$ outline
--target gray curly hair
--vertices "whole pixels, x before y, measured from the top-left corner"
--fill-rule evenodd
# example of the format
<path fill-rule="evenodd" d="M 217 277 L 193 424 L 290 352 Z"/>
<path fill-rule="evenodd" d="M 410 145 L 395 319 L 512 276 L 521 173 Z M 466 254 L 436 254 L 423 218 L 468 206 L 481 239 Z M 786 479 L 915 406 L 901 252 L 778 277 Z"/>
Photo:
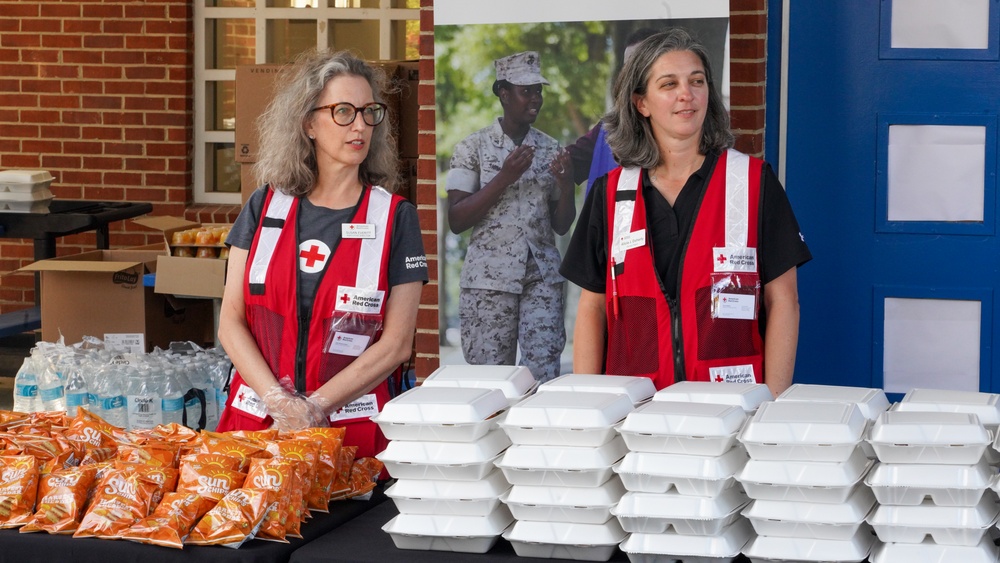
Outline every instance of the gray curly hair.
<path fill-rule="evenodd" d="M 318 176 L 318 171 L 314 143 L 308 138 L 306 127 L 323 89 L 330 80 L 340 76 L 358 76 L 366 79 L 371 87 L 375 101 L 384 103 L 389 85 L 384 71 L 368 64 L 348 51 L 309 50 L 297 57 L 294 63 L 283 68 L 275 83 L 279 89 L 265 111 L 256 121 L 260 136 L 259 158 L 252 170 L 258 184 L 270 183 L 271 187 L 293 196 L 308 195 L 314 187 Z M 396 190 L 400 165 L 390 116 L 379 126 L 374 127 L 368 155 L 360 166 L 358 176 L 363 184 L 379 185 L 391 192 Z"/>
<path fill-rule="evenodd" d="M 660 164 L 660 154 L 648 119 L 640 114 L 632 98 L 633 94 L 645 95 L 652 65 L 661 55 L 674 51 L 690 51 L 698 56 L 704 68 L 709 85 L 708 104 L 699 147 L 700 154 L 724 150 L 733 146 L 734 136 L 730 127 L 730 118 L 715 85 L 707 51 L 704 47 L 693 39 L 688 32 L 680 28 L 674 28 L 649 37 L 637 45 L 621 71 L 613 87 L 613 107 L 604 117 L 607 141 L 619 163 L 626 167 L 633 166 L 651 169 Z"/>

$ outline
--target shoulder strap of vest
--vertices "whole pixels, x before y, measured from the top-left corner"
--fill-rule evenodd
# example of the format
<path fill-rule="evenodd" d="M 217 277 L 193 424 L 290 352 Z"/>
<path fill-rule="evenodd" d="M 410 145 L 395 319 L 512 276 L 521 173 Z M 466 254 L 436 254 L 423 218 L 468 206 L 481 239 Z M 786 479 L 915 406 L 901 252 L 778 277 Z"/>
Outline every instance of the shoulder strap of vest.
<path fill-rule="evenodd" d="M 615 189 L 615 200 L 614 222 L 611 246 L 611 254 L 615 264 L 623 264 L 626 250 L 622 248 L 621 242 L 631 231 L 637 190 L 641 179 L 641 168 L 631 167 L 622 170 Z"/>
<path fill-rule="evenodd" d="M 259 237 L 256 250 L 249 268 L 249 284 L 250 292 L 255 295 L 263 295 L 265 291 L 265 281 L 268 269 L 271 263 L 278 240 L 295 198 L 273 189 L 264 206 L 264 213 L 261 220 Z"/>
<path fill-rule="evenodd" d="M 725 221 L 726 247 L 747 247 L 748 236 L 749 192 L 749 156 L 733 149 L 728 149 L 726 157 L 726 202 Z"/>
<path fill-rule="evenodd" d="M 374 290 L 378 288 L 378 282 L 381 274 L 382 260 L 384 249 L 389 242 L 387 238 L 388 217 L 393 196 L 381 186 L 372 186 L 370 191 L 366 222 L 375 226 L 375 237 L 370 239 L 362 239 L 361 244 L 356 282 L 356 287 Z"/>

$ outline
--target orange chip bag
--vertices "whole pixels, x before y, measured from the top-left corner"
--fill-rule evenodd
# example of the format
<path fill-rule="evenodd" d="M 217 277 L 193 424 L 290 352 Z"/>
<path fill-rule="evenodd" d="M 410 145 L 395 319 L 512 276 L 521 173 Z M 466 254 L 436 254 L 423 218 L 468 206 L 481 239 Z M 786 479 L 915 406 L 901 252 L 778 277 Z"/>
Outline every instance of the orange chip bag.
<path fill-rule="evenodd" d="M 179 444 L 160 441 L 151 441 L 143 444 L 123 444 L 119 446 L 117 456 L 119 460 L 130 463 L 139 463 L 162 467 L 177 467 Z"/>
<path fill-rule="evenodd" d="M 240 470 L 245 472 L 248 468 L 250 459 L 256 457 L 271 457 L 271 454 L 265 451 L 263 446 L 252 443 L 248 441 L 236 439 L 218 440 L 211 440 L 205 438 L 201 448 L 200 453 L 214 453 L 238 457 L 241 461 Z"/>
<path fill-rule="evenodd" d="M 158 486 L 151 499 L 150 508 L 154 510 L 165 494 L 171 492 L 175 492 L 179 477 L 179 471 L 171 467 L 158 467 L 150 465 L 138 463 L 127 463 L 120 461 L 116 461 L 116 469 L 132 470 L 138 473 L 145 478 L 158 484 Z"/>
<path fill-rule="evenodd" d="M 219 501 L 231 491 L 242 486 L 246 477 L 245 473 L 229 470 L 214 464 L 202 465 L 194 463 L 182 463 L 180 469 L 179 480 L 176 488 L 177 492 L 194 492 L 215 502 Z"/>
<path fill-rule="evenodd" d="M 290 492 L 296 485 L 294 462 L 280 459 L 253 459 L 245 483 L 246 487 L 269 490 L 276 493 L 277 502 L 272 503 L 256 537 L 262 539 L 285 542 L 287 520 L 289 516 L 288 506 L 290 498 Z"/>
<path fill-rule="evenodd" d="M 30 420 L 30 415 L 26 413 L 15 412 L 13 411 L 0 410 L 0 429 L 5 431 L 27 424 Z"/>
<path fill-rule="evenodd" d="M 237 430 L 226 433 L 233 437 L 241 438 L 258 443 L 276 440 L 278 437 L 279 433 L 277 429 L 266 429 L 262 430 Z"/>
<path fill-rule="evenodd" d="M 31 520 L 19 530 L 23 533 L 41 531 L 45 531 L 51 534 L 72 534 L 78 527 L 91 487 L 94 482 L 97 469 L 92 465 L 59 470 L 41 477 L 38 496 L 38 507 Z"/>
<path fill-rule="evenodd" d="M 160 424 L 151 429 L 135 429 L 132 433 L 140 437 L 160 441 L 164 441 L 178 443 L 186 443 L 195 439 L 198 435 L 196 431 L 180 424 L 174 422 L 167 424 Z"/>
<path fill-rule="evenodd" d="M 92 448 L 87 449 L 80 463 L 81 466 L 102 463 L 112 460 L 116 455 L 118 447 L 116 446 Z"/>
<path fill-rule="evenodd" d="M 155 482 L 148 480 L 137 472 L 124 470 L 115 470 L 108 473 L 98 482 L 93 499 L 89 507 L 73 537 L 95 537 L 107 539 L 117 538 L 120 533 L 132 525 L 135 521 L 148 515 L 151 499 L 158 486 Z"/>
<path fill-rule="evenodd" d="M 379 460 L 373 457 L 364 457 L 354 461 L 350 478 L 351 490 L 347 495 L 347 498 L 359 497 L 369 493 L 375 489 L 377 478 L 384 468 L 384 464 Z"/>
<path fill-rule="evenodd" d="M 213 503 L 209 500 L 196 493 L 181 493 L 174 492 L 165 494 L 162 501 L 149 517 L 143 518 L 121 533 L 121 538 L 138 542 L 180 549 L 183 547 L 183 542 L 195 524 L 211 507 Z"/>
<path fill-rule="evenodd" d="M 36 458 L 30 455 L 16 456 L 5 456 L 0 456 L 0 528 L 12 528 L 19 527 L 30 521 L 35 504 L 38 488 L 39 473 Z"/>
<path fill-rule="evenodd" d="M 328 504 L 337 468 L 337 462 L 341 451 L 345 429 L 341 427 L 331 427 L 327 428 L 310 428 L 290 433 L 294 439 L 304 439 L 318 441 L 320 448 L 316 477 L 307 496 L 308 508 L 323 511 L 329 511 Z"/>
<path fill-rule="evenodd" d="M 78 414 L 63 434 L 69 440 L 82 443 L 91 448 L 113 448 L 117 449 L 118 443 L 114 436 L 116 428 L 97 416 L 84 409 L 79 409 Z"/>
<path fill-rule="evenodd" d="M 273 492 L 259 489 L 247 488 L 249 489 L 235 489 L 228 494 L 200 520 L 184 543 L 195 545 L 221 545 L 227 547 L 237 548 L 254 537 L 267 512 L 269 505 L 273 503 Z"/>
<path fill-rule="evenodd" d="M 331 501 L 343 499 L 351 491 L 350 481 L 350 477 L 354 459 L 357 450 L 357 446 L 342 446 L 341 453 L 337 465 L 337 471 L 334 482 L 331 489 Z"/>
<path fill-rule="evenodd" d="M 235 471 L 239 471 L 242 464 L 242 459 L 238 457 L 221 454 L 195 453 L 182 456 L 180 460 L 181 463 L 195 463 L 203 465 L 217 465 L 223 468 Z"/>

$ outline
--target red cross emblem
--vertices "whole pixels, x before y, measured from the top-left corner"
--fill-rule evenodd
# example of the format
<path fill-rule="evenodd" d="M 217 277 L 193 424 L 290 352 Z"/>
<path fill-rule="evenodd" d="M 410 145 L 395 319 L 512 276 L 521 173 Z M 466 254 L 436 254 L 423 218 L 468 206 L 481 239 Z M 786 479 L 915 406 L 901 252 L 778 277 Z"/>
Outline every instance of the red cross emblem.
<path fill-rule="evenodd" d="M 721 264 L 725 263 L 727 259 L 725 255 L 724 254 L 720 254 L 716 259 L 719 263 L 720 264 Z"/>
<path fill-rule="evenodd" d="M 306 260 L 306 267 L 312 268 L 315 262 L 321 262 L 325 260 L 326 256 L 319 252 L 319 247 L 316 245 L 312 245 L 308 251 L 300 251 L 299 257 Z"/>
<path fill-rule="evenodd" d="M 339 299 L 345 304 L 347 304 L 350 300 L 350 298 L 348 294 L 346 293 Z"/>
<path fill-rule="evenodd" d="M 245 395 L 242 391 L 239 395 L 239 399 L 241 403 L 242 402 L 245 400 Z"/>
<path fill-rule="evenodd" d="M 723 382 L 725 381 L 723 377 L 721 375 L 717 375 L 715 379 L 716 382 Z"/>

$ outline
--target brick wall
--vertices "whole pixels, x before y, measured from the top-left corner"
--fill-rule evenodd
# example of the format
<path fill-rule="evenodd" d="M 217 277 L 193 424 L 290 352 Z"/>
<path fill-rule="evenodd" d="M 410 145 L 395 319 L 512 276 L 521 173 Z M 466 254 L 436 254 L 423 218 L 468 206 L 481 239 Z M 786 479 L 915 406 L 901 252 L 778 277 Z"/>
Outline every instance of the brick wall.
<path fill-rule="evenodd" d="M 420 43 L 420 80 L 419 103 L 420 156 L 418 176 L 417 202 L 432 281 L 425 286 L 418 318 L 416 357 L 417 374 L 421 377 L 426 376 L 439 366 L 438 308 L 436 206 L 437 201 L 434 132 L 435 121 L 434 102 L 433 0 L 421 0 Z M 737 137 L 736 147 L 743 152 L 757 156 L 763 156 L 765 99 L 764 88 L 766 61 L 766 12 L 767 0 L 730 0 L 731 36 L 731 109 L 732 126 Z"/>
<path fill-rule="evenodd" d="M 56 179 L 51 188 L 56 197 L 70 199 L 151 201 L 157 214 L 183 215 L 191 198 L 192 76 L 192 7 L 189 0 L 105 1 L 48 0 L 0 1 L 0 125 L 0 169 L 39 168 L 50 170 Z M 0 313 L 21 308 L 34 300 L 32 276 L 5 276 L 0 279 Z M 0 272 L 11 271 L 31 261 L 31 241 L 4 240 L 0 242 Z M 156 237 L 139 228 L 121 222 L 110 226 L 114 246 L 130 246 L 154 242 Z M 94 248 L 93 233 L 60 238 L 57 246 L 60 256 Z"/>

